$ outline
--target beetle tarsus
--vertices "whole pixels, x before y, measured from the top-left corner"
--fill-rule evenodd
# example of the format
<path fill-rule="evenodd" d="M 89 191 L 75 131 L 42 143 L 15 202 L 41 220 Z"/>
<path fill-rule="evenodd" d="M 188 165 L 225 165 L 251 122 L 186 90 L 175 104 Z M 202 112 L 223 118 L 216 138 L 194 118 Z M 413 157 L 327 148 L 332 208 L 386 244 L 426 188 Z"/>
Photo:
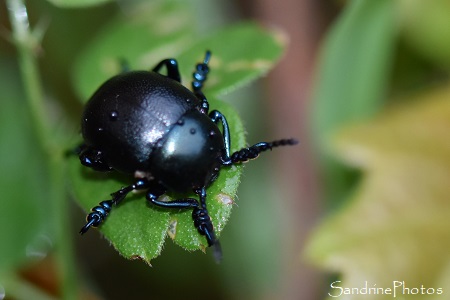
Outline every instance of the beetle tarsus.
<path fill-rule="evenodd" d="M 210 217 L 206 208 L 194 208 L 192 215 L 195 227 L 197 228 L 198 232 L 206 238 L 208 246 L 213 248 L 213 253 L 215 260 L 219 263 L 221 259 L 222 255 L 220 244 L 218 240 L 215 235 L 214 228 Z"/>
<path fill-rule="evenodd" d="M 93 218 L 87 222 L 80 230 L 79 233 L 82 235 L 86 233 L 93 224 L 98 222 L 98 219 L 95 219 Z"/>
<path fill-rule="evenodd" d="M 104 220 L 108 215 L 111 209 L 113 204 L 114 204 L 112 200 L 107 200 L 100 202 L 98 206 L 96 206 L 90 210 L 92 211 L 86 218 L 87 223 L 81 228 L 80 233 L 80 234 L 84 234 L 88 231 L 90 227 L 98 227 Z"/>

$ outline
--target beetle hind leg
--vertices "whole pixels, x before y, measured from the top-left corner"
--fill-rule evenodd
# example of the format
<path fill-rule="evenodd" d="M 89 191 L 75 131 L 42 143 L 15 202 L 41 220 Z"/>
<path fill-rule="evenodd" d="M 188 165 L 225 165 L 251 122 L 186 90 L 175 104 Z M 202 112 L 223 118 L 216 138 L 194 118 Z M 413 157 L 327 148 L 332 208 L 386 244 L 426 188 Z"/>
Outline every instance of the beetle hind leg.
<path fill-rule="evenodd" d="M 206 238 L 209 247 L 213 246 L 215 259 L 218 263 L 221 259 L 222 255 L 220 244 L 216 237 L 212 222 L 206 207 L 206 188 L 204 187 L 194 192 L 200 197 L 200 204 L 196 199 L 190 198 L 186 198 L 169 201 L 162 201 L 157 199 L 166 192 L 162 186 L 152 186 L 148 191 L 146 197 L 151 203 L 159 207 L 177 209 L 193 209 L 192 214 L 194 225 L 198 232 Z"/>

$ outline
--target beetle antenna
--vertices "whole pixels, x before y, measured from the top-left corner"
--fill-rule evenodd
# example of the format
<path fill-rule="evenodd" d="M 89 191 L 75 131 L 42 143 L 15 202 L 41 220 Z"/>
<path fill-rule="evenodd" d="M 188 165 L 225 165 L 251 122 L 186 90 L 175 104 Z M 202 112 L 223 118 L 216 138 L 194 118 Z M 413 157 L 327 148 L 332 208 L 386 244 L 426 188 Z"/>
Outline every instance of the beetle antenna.
<path fill-rule="evenodd" d="M 249 160 L 254 159 L 258 157 L 260 153 L 266 151 L 276 147 L 292 145 L 295 145 L 299 142 L 295 139 L 283 139 L 270 142 L 261 142 L 247 148 L 244 148 L 233 153 L 230 157 L 231 164 L 236 163 L 241 163 L 246 162 Z"/>

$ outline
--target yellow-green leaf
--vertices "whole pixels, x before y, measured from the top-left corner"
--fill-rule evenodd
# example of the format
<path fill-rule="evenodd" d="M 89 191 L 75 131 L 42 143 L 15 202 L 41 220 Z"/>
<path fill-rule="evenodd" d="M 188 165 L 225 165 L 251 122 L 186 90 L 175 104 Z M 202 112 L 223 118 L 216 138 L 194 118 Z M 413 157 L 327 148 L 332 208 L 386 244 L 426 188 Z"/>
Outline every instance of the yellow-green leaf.
<path fill-rule="evenodd" d="M 313 237 L 307 249 L 307 255 L 316 264 L 341 275 L 340 286 L 362 288 L 367 280 L 369 286 L 392 288 L 395 281 L 400 281 L 410 288 L 419 288 L 419 294 L 413 299 L 435 299 L 429 294 L 422 295 L 420 291 L 421 286 L 434 289 L 441 288 L 445 291 L 450 289 L 450 91 L 450 86 L 442 89 L 423 94 L 414 99 L 386 112 L 374 121 L 348 128 L 339 133 L 333 143 L 338 157 L 350 165 L 363 170 L 363 177 L 352 198 L 342 210 L 322 224 Z M 392 295 L 375 295 L 371 294 L 350 299 L 391 299 Z M 340 291 L 332 288 L 334 295 Z M 397 293 L 403 292 L 403 288 L 398 288 Z M 407 299 L 408 295 L 402 295 Z"/>
<path fill-rule="evenodd" d="M 441 67 L 450 68 L 450 10 L 449 2 L 445 0 L 424 1 L 420 0 L 402 0 L 398 1 L 399 7 L 398 11 L 400 14 L 400 22 L 403 36 L 408 45 L 427 59 Z"/>

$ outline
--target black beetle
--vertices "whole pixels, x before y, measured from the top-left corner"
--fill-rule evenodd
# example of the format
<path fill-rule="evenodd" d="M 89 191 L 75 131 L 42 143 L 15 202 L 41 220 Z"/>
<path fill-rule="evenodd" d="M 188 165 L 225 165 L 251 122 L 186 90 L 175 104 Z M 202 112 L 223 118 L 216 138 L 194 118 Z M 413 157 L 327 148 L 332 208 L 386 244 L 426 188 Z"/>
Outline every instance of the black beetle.
<path fill-rule="evenodd" d="M 221 251 L 206 205 L 206 189 L 218 176 L 221 167 L 226 167 L 255 158 L 262 152 L 280 146 L 297 144 L 295 139 L 284 139 L 271 142 L 261 142 L 230 154 L 230 137 L 228 124 L 224 115 L 215 109 L 209 113 L 209 104 L 202 91 L 209 69 L 208 65 L 211 54 L 207 51 L 203 62 L 196 65 L 192 83 L 193 92 L 182 85 L 176 59 L 164 59 L 151 71 L 139 71 L 125 72 L 109 79 L 95 92 L 86 105 L 83 113 L 81 126 L 84 143 L 79 148 L 78 152 L 81 163 L 97 171 L 116 171 L 135 176 L 136 182 L 111 194 L 112 199 L 99 203 L 87 217 L 87 223 L 79 230 L 82 235 L 92 226 L 97 227 L 104 221 L 113 206 L 119 204 L 132 190 L 146 190 L 146 199 L 155 205 L 169 209 L 192 209 L 194 225 L 200 234 L 205 236 L 209 246 L 215 246 L 215 258 L 220 261 Z M 158 199 L 168 190 L 181 193 L 193 191 L 200 199 L 186 198 L 166 202 Z M 167 76 L 159 73 L 162 67 L 167 68 Z M 222 123 L 222 130 L 216 125 Z"/>

